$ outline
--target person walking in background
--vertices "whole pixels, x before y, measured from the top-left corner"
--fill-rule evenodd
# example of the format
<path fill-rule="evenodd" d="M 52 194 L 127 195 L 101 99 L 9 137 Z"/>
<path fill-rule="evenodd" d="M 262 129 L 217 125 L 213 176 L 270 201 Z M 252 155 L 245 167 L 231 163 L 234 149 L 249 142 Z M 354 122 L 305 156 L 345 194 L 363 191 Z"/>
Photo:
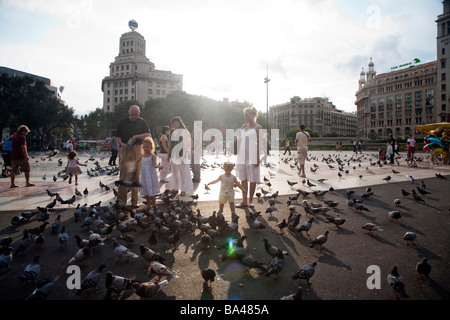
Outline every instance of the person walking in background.
<path fill-rule="evenodd" d="M 12 169 L 11 165 L 12 165 L 11 159 L 12 153 L 12 139 L 9 137 L 2 142 L 2 155 L 3 161 L 2 176 L 6 177 L 10 176 L 11 169 Z"/>
<path fill-rule="evenodd" d="M 225 173 L 221 175 L 215 180 L 208 183 L 207 186 L 214 184 L 220 181 L 221 185 L 219 195 L 219 213 L 222 213 L 224 208 L 225 203 L 229 202 L 230 209 L 232 213 L 235 212 L 234 196 L 235 194 L 234 189 L 234 185 L 238 186 L 242 191 L 242 193 L 246 191 L 242 185 L 239 182 L 236 177 L 231 173 L 234 168 L 234 164 L 231 162 L 225 162 L 223 165 L 223 169 Z"/>
<path fill-rule="evenodd" d="M 243 110 L 246 123 L 242 124 L 239 148 L 237 156 L 237 163 L 236 168 L 238 176 L 245 191 L 241 192 L 243 197 L 242 202 L 235 206 L 239 208 L 244 207 L 254 207 L 253 198 L 257 183 L 260 183 L 260 142 L 259 135 L 262 128 L 256 121 L 259 112 L 253 107 L 248 107 Z"/>
<path fill-rule="evenodd" d="M 137 208 L 140 183 L 140 161 L 142 145 L 142 140 L 151 136 L 147 121 L 140 117 L 140 108 L 136 105 L 134 105 L 129 108 L 128 117 L 123 118 L 119 121 L 116 132 L 116 136 L 119 147 L 119 181 L 115 182 L 118 187 L 118 193 L 117 200 L 121 206 L 125 206 L 127 202 L 127 195 L 130 190 L 131 192 L 131 201 L 133 208 Z"/>
<path fill-rule="evenodd" d="M 413 159 L 415 152 L 415 148 L 416 140 L 411 136 L 413 135 L 409 135 L 409 139 L 408 137 L 407 142 L 409 142 L 411 147 L 411 152 L 412 150 L 411 154 Z"/>
<path fill-rule="evenodd" d="M 308 132 L 304 131 L 305 127 L 302 123 L 299 127 L 299 132 L 296 133 L 296 137 L 295 142 L 297 146 L 298 159 L 298 163 L 300 167 L 300 171 L 299 173 L 300 177 L 306 177 L 305 170 L 305 163 L 307 158 L 308 148 L 308 143 L 312 141 L 312 140 Z"/>
<path fill-rule="evenodd" d="M 283 155 L 287 154 L 285 153 L 288 152 L 289 152 L 289 157 L 291 154 L 290 145 L 290 141 L 287 137 L 285 140 L 285 150 Z"/>
<path fill-rule="evenodd" d="M 389 157 L 390 162 L 389 160 L 389 162 L 390 164 L 394 164 L 394 148 L 393 141 L 389 142 L 388 142 L 386 150 L 387 150 L 387 154 Z"/>
<path fill-rule="evenodd" d="M 168 126 L 164 126 L 162 130 L 161 134 L 159 138 L 159 143 L 160 147 L 159 156 L 161 160 L 161 168 L 159 173 L 160 175 L 160 182 L 163 183 L 167 183 L 170 181 L 166 180 L 170 167 L 169 157 L 170 147 L 170 141 L 168 137 L 169 133 L 170 133 L 170 129 Z"/>
<path fill-rule="evenodd" d="M 82 174 L 81 168 L 78 166 L 82 166 L 87 167 L 87 164 L 83 164 L 79 162 L 78 158 L 78 153 L 74 150 L 73 150 L 68 153 L 67 159 L 68 157 L 68 161 L 65 170 L 66 168 L 66 174 L 70 175 L 69 176 L 69 184 L 73 183 L 72 182 L 72 177 L 75 176 L 75 185 L 78 185 L 78 175 Z"/>
<path fill-rule="evenodd" d="M 118 144 L 117 139 L 114 135 L 111 139 L 111 156 L 109 160 L 108 165 L 112 166 L 116 166 L 116 161 L 118 153 Z"/>
<path fill-rule="evenodd" d="M 189 166 L 189 157 L 191 153 L 191 135 L 180 116 L 174 116 L 171 120 L 172 131 L 170 135 L 170 140 L 171 146 L 169 154 L 169 160 L 171 164 L 172 176 L 170 183 L 171 188 L 169 192 L 172 194 L 176 194 L 180 189 L 180 196 L 185 196 L 187 192 L 194 189 Z"/>
<path fill-rule="evenodd" d="M 150 137 L 143 139 L 142 148 L 143 153 L 141 158 L 140 173 L 140 195 L 146 199 L 147 205 L 146 210 L 154 210 L 156 207 L 156 195 L 160 193 L 160 188 L 158 180 L 157 168 L 161 168 L 157 164 L 157 157 L 155 154 L 155 145 L 154 140 Z"/>
<path fill-rule="evenodd" d="M 29 159 L 27 151 L 26 135 L 30 132 L 29 128 L 25 125 L 21 125 L 18 129 L 17 133 L 13 135 L 12 140 L 12 149 L 11 158 L 12 162 L 11 181 L 11 188 L 19 187 L 15 183 L 15 178 L 17 173 L 19 169 L 24 173 L 26 181 L 26 187 L 34 186 L 34 184 L 30 183 L 30 168 Z"/>

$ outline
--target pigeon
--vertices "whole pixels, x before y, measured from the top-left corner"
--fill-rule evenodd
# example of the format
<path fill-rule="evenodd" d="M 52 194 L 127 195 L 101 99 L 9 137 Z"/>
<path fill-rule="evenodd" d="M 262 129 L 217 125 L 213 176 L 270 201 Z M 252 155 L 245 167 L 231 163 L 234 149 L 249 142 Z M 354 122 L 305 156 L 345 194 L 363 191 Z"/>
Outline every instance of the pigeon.
<path fill-rule="evenodd" d="M 71 205 L 75 202 L 76 198 L 76 195 L 73 195 L 72 197 L 66 200 L 61 201 L 60 203 L 62 204 L 66 204 L 70 206 Z"/>
<path fill-rule="evenodd" d="M 157 229 L 153 229 L 147 241 L 151 246 L 155 247 L 157 245 L 158 241 L 156 234 L 157 233 Z"/>
<path fill-rule="evenodd" d="M 36 255 L 31 263 L 27 265 L 21 275 L 18 277 L 21 283 L 25 281 L 30 282 L 35 282 L 40 273 L 41 269 L 41 267 L 39 261 L 40 256 Z"/>
<path fill-rule="evenodd" d="M 416 190 L 412 190 L 413 198 L 417 204 L 417 202 L 420 202 L 425 203 L 425 201 L 414 191 Z"/>
<path fill-rule="evenodd" d="M 280 249 L 275 246 L 270 244 L 267 239 L 263 239 L 265 251 L 273 258 L 277 256 L 280 252 L 284 255 L 289 255 L 289 253 L 287 251 Z"/>
<path fill-rule="evenodd" d="M 176 279 L 180 277 L 173 271 L 165 265 L 161 263 L 157 262 L 152 262 L 148 268 L 148 275 L 151 279 L 155 273 L 158 277 L 158 281 L 160 277 L 165 275 L 169 277 L 170 280 L 170 278 L 174 278 Z"/>
<path fill-rule="evenodd" d="M 101 264 L 98 268 L 88 273 L 88 274 L 84 279 L 79 290 L 77 290 L 76 295 L 80 296 L 81 295 L 87 291 L 88 291 L 92 289 L 96 289 L 97 286 L 101 279 L 101 275 L 103 270 L 106 266 L 107 265 Z"/>
<path fill-rule="evenodd" d="M 212 287 L 212 283 L 215 279 L 216 275 L 216 273 L 213 269 L 209 268 L 207 268 L 202 270 L 201 275 L 205 282 L 204 283 L 204 288 L 209 289 L 213 288 Z"/>
<path fill-rule="evenodd" d="M 319 252 L 321 252 L 324 243 L 325 244 L 327 242 L 328 238 L 329 231 L 326 231 L 325 233 L 318 236 L 313 240 L 310 243 L 310 247 L 312 248 L 316 245 L 318 245 Z"/>
<path fill-rule="evenodd" d="M 269 213 L 272 217 L 272 212 L 278 211 L 279 210 L 275 207 L 271 205 L 269 205 L 266 209 L 265 213 Z"/>
<path fill-rule="evenodd" d="M 416 234 L 413 232 L 406 232 L 403 238 L 403 240 L 404 240 L 406 244 L 410 244 L 411 242 L 413 245 L 416 238 Z"/>
<path fill-rule="evenodd" d="M 391 219 L 396 220 L 400 219 L 402 215 L 401 214 L 399 211 L 395 210 L 394 211 L 390 211 L 388 214 L 390 218 Z"/>
<path fill-rule="evenodd" d="M 383 180 L 387 181 L 388 183 L 392 178 L 389 174 L 388 176 L 382 179 Z"/>
<path fill-rule="evenodd" d="M 34 239 L 34 247 L 37 248 L 42 248 L 45 241 L 45 239 L 42 234 L 43 233 L 38 234 Z"/>
<path fill-rule="evenodd" d="M 369 209 L 360 203 L 359 202 L 355 202 L 354 206 L 357 211 L 359 210 L 360 212 L 365 211 L 370 211 Z"/>
<path fill-rule="evenodd" d="M 156 282 L 150 282 L 152 281 L 141 283 L 133 283 L 132 287 L 135 291 L 135 292 L 139 297 L 149 299 L 153 298 L 162 288 L 168 284 L 168 280 L 165 280 L 158 283 Z"/>
<path fill-rule="evenodd" d="M 92 249 L 90 247 L 86 246 L 87 247 L 80 248 L 75 254 L 69 261 L 68 263 L 69 265 L 75 263 L 77 263 L 78 264 L 82 262 L 93 255 Z"/>
<path fill-rule="evenodd" d="M 51 203 L 47 204 L 45 208 L 49 210 L 50 211 L 52 211 L 55 206 L 57 202 L 57 201 L 55 198 Z"/>
<path fill-rule="evenodd" d="M 372 192 L 365 192 L 361 197 L 361 198 L 366 199 L 367 199 L 375 193 Z"/>
<path fill-rule="evenodd" d="M 292 187 L 297 184 L 299 183 L 296 181 L 291 181 L 287 180 L 288 185 Z"/>
<path fill-rule="evenodd" d="M 284 259 L 284 255 L 282 251 L 279 251 L 275 257 L 273 258 L 264 275 L 269 278 L 272 274 L 276 275 L 275 279 L 279 278 L 278 277 L 278 274 L 283 270 L 285 262 Z"/>
<path fill-rule="evenodd" d="M 13 249 L 12 247 L 8 247 L 4 253 L 0 255 L 0 270 L 7 269 L 12 269 L 10 266 L 11 263 L 13 259 Z"/>
<path fill-rule="evenodd" d="M 310 219 L 302 224 L 297 230 L 297 232 L 301 232 L 305 231 L 308 236 L 310 236 L 309 235 L 308 231 L 310 230 L 312 226 L 312 222 L 314 219 L 315 218 L 310 218 Z"/>
<path fill-rule="evenodd" d="M 406 197 L 410 195 L 410 193 L 403 189 L 401 189 L 403 197 Z"/>
<path fill-rule="evenodd" d="M 416 182 L 415 181 L 415 179 L 409 174 L 406 175 L 407 177 L 411 182 L 412 183 Z"/>
<path fill-rule="evenodd" d="M 444 176 L 440 173 L 435 173 L 435 176 L 441 179 L 446 179 L 448 178 Z"/>
<path fill-rule="evenodd" d="M 10 237 L 4 237 L 6 238 L 1 238 L 0 241 L 0 245 L 3 249 L 9 247 L 9 246 L 12 242 L 12 238 Z"/>
<path fill-rule="evenodd" d="M 383 231 L 383 229 L 379 226 L 372 223 L 367 223 L 362 226 L 362 229 L 369 231 L 365 233 L 373 233 L 375 231 Z"/>
<path fill-rule="evenodd" d="M 34 300 L 42 300 L 46 299 L 53 289 L 55 285 L 53 282 L 48 279 L 44 279 L 39 281 L 36 285 L 36 289 L 29 295 L 24 299 L 25 301 Z"/>
<path fill-rule="evenodd" d="M 355 193 L 355 191 L 353 190 L 347 190 L 345 193 L 348 199 L 352 196 L 351 195 Z"/>
<path fill-rule="evenodd" d="M 118 243 L 116 239 L 115 238 L 111 238 L 113 241 L 113 252 L 118 258 L 115 262 L 117 263 L 121 261 L 122 258 L 126 258 L 127 263 L 128 262 L 130 258 L 137 259 L 139 256 L 124 246 Z"/>
<path fill-rule="evenodd" d="M 141 255 L 149 264 L 154 261 L 157 261 L 161 263 L 164 263 L 165 259 L 157 253 L 155 252 L 151 249 L 142 244 L 140 244 L 139 247 L 140 253 Z"/>
<path fill-rule="evenodd" d="M 395 174 L 401 173 L 400 172 L 393 169 L 392 168 L 392 172 Z"/>
<path fill-rule="evenodd" d="M 418 279 L 423 279 L 426 283 L 428 285 L 430 284 L 429 277 L 429 275 L 431 271 L 431 267 L 428 262 L 428 259 L 424 257 L 422 261 L 417 263 L 416 268 L 416 270 L 418 273 L 419 274 Z"/>
<path fill-rule="evenodd" d="M 287 224 L 286 219 L 283 219 L 282 221 L 277 224 L 277 226 L 280 230 L 280 233 L 283 234 L 283 229 L 287 227 Z"/>
<path fill-rule="evenodd" d="M 325 218 L 331 223 L 333 223 L 338 229 L 340 225 L 344 224 L 346 220 L 342 218 L 338 218 L 329 217 Z"/>
<path fill-rule="evenodd" d="M 249 212 L 249 213 L 246 217 L 248 223 L 250 227 L 251 228 L 256 230 L 265 229 L 266 227 L 262 222 L 256 219 L 255 215 L 251 212 Z"/>
<path fill-rule="evenodd" d="M 264 272 L 268 269 L 267 265 L 257 261 L 251 257 L 247 255 L 240 255 L 242 256 L 238 256 L 240 263 L 247 267 L 246 271 L 249 272 L 249 270 L 253 268 L 257 268 Z"/>
<path fill-rule="evenodd" d="M 283 296 L 280 300 L 303 300 L 302 293 L 302 287 L 299 286 L 297 289 L 297 291 L 293 294 L 287 296 Z"/>
<path fill-rule="evenodd" d="M 431 193 L 423 189 L 418 186 L 416 186 L 416 187 L 420 194 L 424 195 L 431 194 Z"/>
<path fill-rule="evenodd" d="M 51 227 L 51 232 L 54 234 L 58 233 L 58 231 L 61 225 L 61 215 L 59 214 L 56 218 Z"/>
<path fill-rule="evenodd" d="M 301 285 L 302 278 L 306 280 L 308 285 L 311 285 L 310 279 L 310 277 L 311 279 L 315 272 L 315 268 L 317 264 L 317 262 L 310 263 L 312 264 L 302 266 L 292 277 L 292 281 L 293 280 L 299 279 L 299 285 Z"/>
<path fill-rule="evenodd" d="M 88 187 L 86 187 L 83 192 L 84 197 L 85 196 L 88 196 L 89 192 L 87 188 Z"/>
<path fill-rule="evenodd" d="M 399 206 L 401 205 L 401 200 L 399 199 L 394 199 L 394 205 L 398 207 Z"/>
<path fill-rule="evenodd" d="M 116 275 L 114 275 L 111 271 L 107 271 L 105 282 L 106 288 L 113 287 L 116 289 L 116 293 L 121 293 L 121 292 L 129 289 L 132 288 L 133 283 L 137 282 L 140 283 L 140 281 L 127 278 Z"/>
<path fill-rule="evenodd" d="M 180 230 L 177 230 L 174 234 L 170 235 L 168 239 L 168 243 L 171 245 L 173 245 L 173 249 L 176 250 L 177 250 L 176 245 L 180 238 Z"/>
<path fill-rule="evenodd" d="M 68 245 L 67 244 L 68 238 L 69 238 L 68 234 L 65 230 L 65 226 L 62 226 L 62 228 L 59 234 L 58 235 L 58 241 L 61 247 Z"/>
<path fill-rule="evenodd" d="M 26 250 L 32 244 L 33 240 L 31 239 L 27 230 L 24 230 L 22 239 L 20 240 L 19 244 L 14 252 L 14 256 L 16 256 L 20 253 L 22 253 L 23 254 Z"/>
<path fill-rule="evenodd" d="M 387 279 L 388 283 L 393 289 L 395 294 L 395 298 L 397 299 L 404 298 L 409 298 L 409 297 L 405 291 L 405 286 L 402 277 L 399 275 L 397 266 L 394 266 L 390 274 L 388 274 Z"/>

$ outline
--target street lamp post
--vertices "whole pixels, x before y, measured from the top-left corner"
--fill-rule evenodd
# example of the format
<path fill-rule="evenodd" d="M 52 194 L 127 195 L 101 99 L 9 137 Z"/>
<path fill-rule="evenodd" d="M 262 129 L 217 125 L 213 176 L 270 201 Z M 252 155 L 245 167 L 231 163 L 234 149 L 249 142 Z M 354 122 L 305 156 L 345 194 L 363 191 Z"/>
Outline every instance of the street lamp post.
<path fill-rule="evenodd" d="M 265 79 L 264 78 L 264 83 L 266 83 L 266 104 L 267 120 L 267 126 L 269 129 L 269 119 L 268 102 L 268 94 L 269 82 L 270 80 L 268 76 L 268 67 L 267 70 L 267 75 Z"/>

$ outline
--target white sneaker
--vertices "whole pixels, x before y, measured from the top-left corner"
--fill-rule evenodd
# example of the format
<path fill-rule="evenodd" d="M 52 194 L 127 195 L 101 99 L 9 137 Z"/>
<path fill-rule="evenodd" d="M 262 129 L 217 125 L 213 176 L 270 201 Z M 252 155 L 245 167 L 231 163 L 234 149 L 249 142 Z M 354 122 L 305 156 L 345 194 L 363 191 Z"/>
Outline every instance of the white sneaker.
<path fill-rule="evenodd" d="M 300 177 L 304 178 L 307 176 L 305 175 L 307 174 L 303 173 L 299 175 L 301 176 Z"/>

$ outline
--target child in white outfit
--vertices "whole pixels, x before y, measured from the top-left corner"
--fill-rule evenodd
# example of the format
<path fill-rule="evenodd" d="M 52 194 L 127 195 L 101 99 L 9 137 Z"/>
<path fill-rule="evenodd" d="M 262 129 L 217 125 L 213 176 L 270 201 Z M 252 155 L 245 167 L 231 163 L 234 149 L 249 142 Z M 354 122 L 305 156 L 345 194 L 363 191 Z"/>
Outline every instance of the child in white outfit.
<path fill-rule="evenodd" d="M 247 192 L 232 173 L 231 173 L 234 168 L 234 164 L 230 162 L 225 162 L 223 166 L 225 173 L 220 176 L 215 180 L 207 184 L 207 186 L 214 184 L 220 181 L 221 185 L 219 197 L 219 212 L 223 212 L 224 205 L 227 201 L 229 203 L 231 212 L 235 212 L 234 197 L 234 187 L 235 183 L 243 192 Z"/>
<path fill-rule="evenodd" d="M 157 158 L 155 154 L 155 143 L 151 137 L 148 137 L 143 140 L 142 146 L 143 150 L 143 154 L 141 158 L 140 179 L 141 188 L 140 189 L 140 194 L 146 199 L 147 205 L 147 210 L 155 209 L 156 205 L 156 196 L 160 191 L 157 170 L 159 167 L 157 164 Z"/>
<path fill-rule="evenodd" d="M 76 151 L 73 150 L 68 153 L 68 161 L 66 167 L 66 172 L 69 176 L 69 184 L 73 183 L 72 182 L 72 176 L 75 176 L 75 185 L 78 185 L 78 175 L 83 173 L 82 172 L 79 166 L 83 166 L 87 167 L 87 165 L 86 164 L 82 164 L 78 161 L 77 157 L 78 155 Z"/>

